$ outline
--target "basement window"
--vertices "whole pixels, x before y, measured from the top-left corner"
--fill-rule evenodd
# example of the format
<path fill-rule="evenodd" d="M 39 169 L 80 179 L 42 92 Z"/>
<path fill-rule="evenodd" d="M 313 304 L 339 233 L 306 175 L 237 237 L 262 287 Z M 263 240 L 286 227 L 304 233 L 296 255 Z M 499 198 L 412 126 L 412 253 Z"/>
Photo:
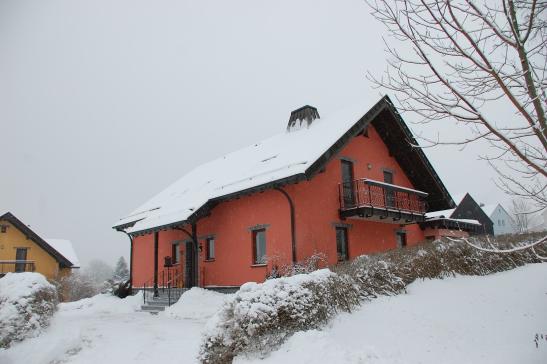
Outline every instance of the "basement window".
<path fill-rule="evenodd" d="M 266 242 L 265 229 L 252 230 L 253 250 L 253 264 L 258 265 L 266 264 Z"/>

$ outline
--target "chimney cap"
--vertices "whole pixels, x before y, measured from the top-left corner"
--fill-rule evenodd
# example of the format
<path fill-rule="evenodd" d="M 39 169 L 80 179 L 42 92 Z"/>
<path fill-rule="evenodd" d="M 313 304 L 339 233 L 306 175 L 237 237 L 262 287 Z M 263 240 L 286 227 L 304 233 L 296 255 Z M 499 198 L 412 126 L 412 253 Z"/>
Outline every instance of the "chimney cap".
<path fill-rule="evenodd" d="M 302 124 L 302 121 L 306 120 L 308 126 L 316 119 L 320 118 L 317 108 L 309 105 L 304 106 L 299 108 L 291 112 L 287 129 L 288 130 L 295 128 L 300 128 Z"/>

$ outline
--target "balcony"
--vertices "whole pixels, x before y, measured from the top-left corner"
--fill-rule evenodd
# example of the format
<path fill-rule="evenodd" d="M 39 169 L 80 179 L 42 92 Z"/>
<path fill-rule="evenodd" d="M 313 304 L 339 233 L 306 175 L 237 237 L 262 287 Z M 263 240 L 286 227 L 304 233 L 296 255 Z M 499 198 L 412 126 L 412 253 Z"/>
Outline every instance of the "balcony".
<path fill-rule="evenodd" d="M 400 224 L 421 222 L 425 221 L 425 213 L 427 210 L 427 204 L 425 200 L 428 194 L 424 192 L 378 181 L 369 179 L 361 179 L 346 183 L 339 184 L 340 210 L 340 218 L 357 218 L 396 224 Z"/>
<path fill-rule="evenodd" d="M 27 260 L 0 260 L 0 277 L 2 277 L 8 273 L 33 272 L 35 271 L 35 262 Z"/>

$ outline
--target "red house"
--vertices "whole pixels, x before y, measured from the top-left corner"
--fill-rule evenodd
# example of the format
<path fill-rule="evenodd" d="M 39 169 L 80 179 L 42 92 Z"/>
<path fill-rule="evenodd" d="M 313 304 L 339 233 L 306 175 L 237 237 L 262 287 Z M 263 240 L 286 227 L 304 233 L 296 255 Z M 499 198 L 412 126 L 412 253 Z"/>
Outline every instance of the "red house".
<path fill-rule="evenodd" d="M 330 265 L 364 254 L 415 244 L 424 240 L 423 224 L 426 212 L 454 208 L 454 203 L 441 180 L 420 148 L 413 147 L 417 142 L 388 97 L 384 97 L 369 110 L 350 109 L 321 119 L 316 108 L 306 106 L 292 112 L 287 129 L 280 134 L 197 167 L 133 212 L 116 223 L 114 228 L 129 235 L 131 242 L 131 280 L 134 288 L 162 283 L 165 267 L 170 267 L 171 273 L 184 277 L 185 286 L 222 287 L 238 286 L 249 281 L 263 281 L 273 268 L 303 260 L 316 252 L 325 253 Z"/>

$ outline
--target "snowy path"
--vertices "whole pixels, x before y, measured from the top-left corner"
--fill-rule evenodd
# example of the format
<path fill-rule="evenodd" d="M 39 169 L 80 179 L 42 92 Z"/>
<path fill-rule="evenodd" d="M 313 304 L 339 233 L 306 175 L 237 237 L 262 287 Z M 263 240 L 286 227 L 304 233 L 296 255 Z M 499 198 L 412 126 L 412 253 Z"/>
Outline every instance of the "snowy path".
<path fill-rule="evenodd" d="M 352 314 L 342 314 L 324 331 L 311 331 L 298 333 L 262 363 L 314 363 L 429 363 L 433 364 L 450 363 L 458 364 L 467 363 L 536 363 L 547 364 L 547 341 L 541 341 L 536 349 L 533 336 L 538 333 L 547 334 L 547 264 L 536 264 L 485 277 L 460 277 L 441 280 L 426 280 L 411 284 L 406 295 L 380 298 L 364 306 Z M 241 364 L 254 361 L 240 358 L 236 363 Z"/>
<path fill-rule="evenodd" d="M 456 363 L 547 363 L 547 341 L 543 341 L 537 350 L 533 341 L 535 333 L 547 333 L 547 264 L 537 264 L 486 277 L 459 277 L 442 280 L 420 281 L 409 286 L 407 294 L 394 297 L 383 297 L 367 304 L 352 314 L 342 314 L 325 330 L 298 333 L 262 363 L 370 363 L 374 364 L 417 363 L 431 364 Z M 187 295 L 184 303 L 172 311 L 175 317 L 164 314 L 155 316 L 133 311 L 140 303 L 140 298 L 136 297 L 121 301 L 111 297 L 102 296 L 63 305 L 50 326 L 42 335 L 15 345 L 10 350 L 0 351 L 0 364 L 55 364 L 68 363 L 89 364 L 150 363 L 160 362 L 195 363 L 202 330 L 207 320 L 225 298 L 202 290 L 195 290 L 193 295 Z M 236 362 L 240 364 L 259 361 L 237 357 Z"/>

